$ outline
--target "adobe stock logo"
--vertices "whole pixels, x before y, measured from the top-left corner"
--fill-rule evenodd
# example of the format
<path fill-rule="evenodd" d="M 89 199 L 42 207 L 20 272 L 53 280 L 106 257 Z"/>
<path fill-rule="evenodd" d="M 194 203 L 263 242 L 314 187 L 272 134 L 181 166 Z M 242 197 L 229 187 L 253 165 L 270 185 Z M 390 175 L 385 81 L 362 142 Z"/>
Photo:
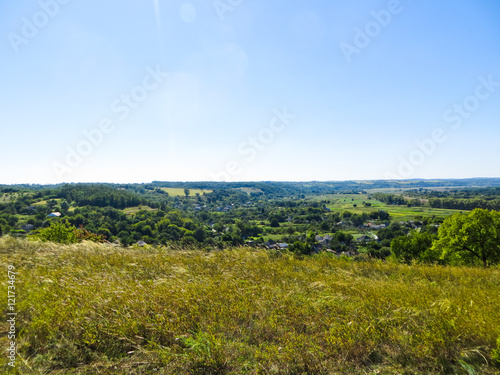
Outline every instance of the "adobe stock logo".
<path fill-rule="evenodd" d="M 100 120 L 97 127 L 82 132 L 83 138 L 77 143 L 75 147 L 70 146 L 66 147 L 66 154 L 63 162 L 57 161 L 52 161 L 52 168 L 59 181 L 64 181 L 64 175 L 72 172 L 81 165 L 85 157 L 91 155 L 94 150 L 104 142 L 105 136 L 111 134 L 115 129 L 116 122 L 109 117 L 105 117 Z M 120 97 L 113 101 L 110 107 L 111 112 L 116 115 L 118 120 L 125 120 L 131 115 L 132 111 L 138 108 L 140 104 L 148 98 L 152 91 L 160 87 L 169 74 L 161 71 L 159 65 L 154 69 L 148 66 L 146 69 L 147 73 L 143 78 L 140 84 L 135 86 L 127 93 L 120 95 Z"/>
<path fill-rule="evenodd" d="M 454 103 L 452 107 L 443 112 L 443 119 L 447 126 L 453 130 L 457 130 L 461 128 L 465 120 L 469 119 L 473 113 L 479 110 L 482 102 L 484 102 L 491 98 L 500 87 L 500 81 L 495 81 L 493 75 L 490 75 L 486 78 L 480 75 L 478 78 L 479 83 L 474 90 L 474 94 L 466 97 L 458 103 Z M 400 156 L 396 173 L 392 172 L 388 172 L 384 175 L 386 179 L 401 179 L 408 178 L 434 154 L 440 145 L 446 142 L 449 138 L 447 129 L 439 127 L 432 130 L 431 136 L 423 140 L 415 140 L 416 149 L 415 147 L 406 158 Z"/>
<path fill-rule="evenodd" d="M 225 14 L 228 12 L 232 12 L 243 3 L 243 0 L 216 0 L 212 3 L 214 8 L 221 22 L 225 20 Z"/>
<path fill-rule="evenodd" d="M 7 36 L 11 46 L 15 53 L 18 54 L 21 46 L 26 45 L 38 35 L 39 31 L 47 26 L 51 20 L 59 14 L 61 7 L 59 6 L 68 4 L 71 0 L 42 0 L 38 2 L 40 10 L 36 12 L 30 17 L 24 17 L 21 19 L 22 23 L 20 33 L 9 32 Z"/>
<path fill-rule="evenodd" d="M 248 163 L 252 162 L 257 157 L 258 153 L 264 151 L 268 145 L 274 141 L 277 135 L 285 130 L 297 116 L 288 112 L 287 108 L 285 106 L 282 111 L 276 109 L 273 111 L 274 115 L 271 120 L 268 126 L 261 129 L 256 136 L 251 136 L 239 145 L 237 150 L 240 157 L 245 157 L 245 161 Z M 214 181 L 223 182 L 229 182 L 243 171 L 242 162 L 235 160 L 230 160 L 223 169 L 215 173 L 210 173 Z"/>
<path fill-rule="evenodd" d="M 404 8 L 399 0 L 390 0 L 387 5 L 386 9 L 371 12 L 372 20 L 366 23 L 363 28 L 357 27 L 354 28 L 355 35 L 352 44 L 348 43 L 344 41 L 339 44 L 339 46 L 342 51 L 345 58 L 348 63 L 352 63 L 352 56 L 359 54 L 372 43 L 372 41 L 380 35 L 383 29 L 387 28 L 390 24 L 395 16 L 403 12 Z"/>
<path fill-rule="evenodd" d="M 468 96 L 460 103 L 455 103 L 452 109 L 447 110 L 443 115 L 444 121 L 449 124 L 453 130 L 458 130 L 462 125 L 464 120 L 470 118 L 471 114 L 477 111 L 480 107 L 481 103 L 489 99 L 496 91 L 496 89 L 500 87 L 500 82 L 494 80 L 493 75 L 489 75 L 487 79 L 482 76 L 478 77 L 479 84 L 477 85 L 473 95 Z"/>

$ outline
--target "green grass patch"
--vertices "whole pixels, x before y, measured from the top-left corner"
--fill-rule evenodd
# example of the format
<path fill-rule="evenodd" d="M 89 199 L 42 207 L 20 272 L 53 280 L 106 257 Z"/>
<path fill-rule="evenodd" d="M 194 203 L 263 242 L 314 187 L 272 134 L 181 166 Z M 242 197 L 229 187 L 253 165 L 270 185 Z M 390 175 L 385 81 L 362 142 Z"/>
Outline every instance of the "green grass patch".
<path fill-rule="evenodd" d="M 15 201 L 17 197 L 17 194 L 8 194 L 0 193 L 0 203 L 8 203 L 12 201 Z"/>
<path fill-rule="evenodd" d="M 184 189 L 182 188 L 162 188 L 160 189 L 166 192 L 171 196 L 185 196 Z M 212 190 L 193 189 L 189 189 L 190 191 L 189 197 L 190 196 L 194 196 L 198 193 L 203 196 L 203 192 L 207 194 L 212 192 Z"/>
<path fill-rule="evenodd" d="M 47 200 L 42 200 L 44 201 L 40 201 L 32 204 L 34 206 L 41 205 L 45 205 L 47 204 Z M 62 200 L 61 198 L 56 198 L 52 200 L 56 201 L 59 204 Z"/>
<path fill-rule="evenodd" d="M 282 238 L 288 234 L 275 234 L 277 235 L 271 234 L 267 234 L 269 235 L 263 235 L 263 237 L 264 241 L 273 240 L 273 241 L 277 241 L 281 239 Z"/>
<path fill-rule="evenodd" d="M 123 211 L 127 214 L 131 215 L 143 210 L 148 211 L 158 211 L 158 209 L 154 209 L 148 206 L 137 206 L 133 207 L 129 207 L 124 209 Z"/>

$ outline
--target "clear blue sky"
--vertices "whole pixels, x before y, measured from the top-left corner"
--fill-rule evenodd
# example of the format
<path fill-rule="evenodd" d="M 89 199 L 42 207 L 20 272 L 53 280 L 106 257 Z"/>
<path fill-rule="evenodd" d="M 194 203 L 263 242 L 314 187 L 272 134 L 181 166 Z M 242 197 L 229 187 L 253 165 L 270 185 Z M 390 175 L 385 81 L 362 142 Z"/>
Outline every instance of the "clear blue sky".
<path fill-rule="evenodd" d="M 379 1 L 317 0 L 313 1 L 223 0 L 105 0 L 23 0 L 0 2 L 0 116 L 1 122 L 0 183 L 109 182 L 148 182 L 154 180 L 183 181 L 229 179 L 233 181 L 268 180 L 342 180 L 351 179 L 500 177 L 500 2 L 496 0 L 403 0 Z M 286 110 L 285 123 L 275 115 Z M 91 145 L 83 132 L 95 136 Z"/>

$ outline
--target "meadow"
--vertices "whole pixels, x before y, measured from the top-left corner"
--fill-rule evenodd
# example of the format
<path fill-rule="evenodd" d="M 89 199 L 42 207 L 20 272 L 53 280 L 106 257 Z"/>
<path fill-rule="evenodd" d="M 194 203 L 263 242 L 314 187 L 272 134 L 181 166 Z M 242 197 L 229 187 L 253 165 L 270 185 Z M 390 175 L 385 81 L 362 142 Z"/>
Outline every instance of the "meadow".
<path fill-rule="evenodd" d="M 20 355 L 13 370 L 2 355 L 0 367 L 5 373 L 28 374 L 406 374 L 498 374 L 500 355 L 497 341 L 500 336 L 500 269 L 466 268 L 406 265 L 373 261 L 360 262 L 330 256 L 324 253 L 302 259 L 286 254 L 243 248 L 211 252 L 178 248 L 123 248 L 87 242 L 68 246 L 9 238 L 0 238 L 0 261 L 5 271 L 1 285 L 2 311 L 7 312 L 7 267 L 12 264 L 17 271 L 17 343 Z M 0 347 L 8 348 L 7 325 L 3 318 Z"/>
<path fill-rule="evenodd" d="M 166 192 L 171 196 L 185 196 L 185 193 L 183 188 L 169 188 L 165 187 L 160 189 Z M 208 193 L 212 192 L 212 190 L 200 189 L 189 189 L 189 196 L 194 196 L 197 194 L 203 195 L 204 193 Z"/>

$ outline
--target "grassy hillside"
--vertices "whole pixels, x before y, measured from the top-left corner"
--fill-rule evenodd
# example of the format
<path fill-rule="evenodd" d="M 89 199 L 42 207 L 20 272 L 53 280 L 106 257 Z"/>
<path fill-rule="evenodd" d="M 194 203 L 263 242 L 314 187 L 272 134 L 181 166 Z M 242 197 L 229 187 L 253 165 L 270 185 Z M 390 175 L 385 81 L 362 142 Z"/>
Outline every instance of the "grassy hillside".
<path fill-rule="evenodd" d="M 0 242 L 0 261 L 4 270 L 1 291 L 7 297 L 7 266 L 14 265 L 17 271 L 18 344 L 22 359 L 18 358 L 16 370 L 12 372 L 2 356 L 0 368 L 10 373 L 31 374 L 359 374 L 475 373 L 497 374 L 491 356 L 500 335 L 500 270 L 494 269 L 409 266 L 331 258 L 324 254 L 302 260 L 287 256 L 274 256 L 262 250 L 239 249 L 208 253 L 175 249 L 131 248 L 127 249 L 89 243 L 67 246 L 2 238 Z M 7 326 L 3 317 L 0 347 L 7 348 Z M 5 318 L 7 298 L 1 300 Z"/>

